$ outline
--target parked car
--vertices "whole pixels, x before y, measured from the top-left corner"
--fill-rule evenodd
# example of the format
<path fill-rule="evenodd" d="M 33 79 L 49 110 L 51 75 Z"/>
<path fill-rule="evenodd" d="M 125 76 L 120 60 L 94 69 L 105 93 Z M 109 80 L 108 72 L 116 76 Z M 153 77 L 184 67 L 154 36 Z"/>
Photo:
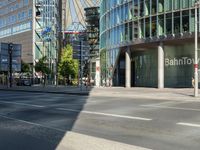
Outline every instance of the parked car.
<path fill-rule="evenodd" d="M 25 79 L 19 79 L 17 83 L 17 86 L 31 86 L 31 79 L 27 79 L 29 78 Z"/>

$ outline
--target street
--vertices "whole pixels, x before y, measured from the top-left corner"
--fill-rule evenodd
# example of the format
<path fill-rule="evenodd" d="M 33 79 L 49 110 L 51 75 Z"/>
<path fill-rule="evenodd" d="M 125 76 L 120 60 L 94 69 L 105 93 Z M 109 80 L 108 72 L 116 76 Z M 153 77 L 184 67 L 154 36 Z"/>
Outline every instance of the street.
<path fill-rule="evenodd" d="M 153 97 L 147 98 L 122 97 L 98 95 L 87 96 L 62 94 L 44 93 L 39 93 L 12 91 L 0 91 L 0 149 L 5 150 L 44 150 L 65 149 L 70 150 L 65 143 L 68 139 L 65 139 L 67 133 L 73 134 L 80 138 L 76 138 L 75 143 L 81 143 L 81 136 L 88 136 L 89 139 L 103 139 L 110 143 L 115 142 L 125 144 L 121 146 L 129 146 L 131 145 L 140 148 L 158 150 L 200 150 L 200 100 L 183 101 L 179 100 L 164 99 L 160 100 Z"/>

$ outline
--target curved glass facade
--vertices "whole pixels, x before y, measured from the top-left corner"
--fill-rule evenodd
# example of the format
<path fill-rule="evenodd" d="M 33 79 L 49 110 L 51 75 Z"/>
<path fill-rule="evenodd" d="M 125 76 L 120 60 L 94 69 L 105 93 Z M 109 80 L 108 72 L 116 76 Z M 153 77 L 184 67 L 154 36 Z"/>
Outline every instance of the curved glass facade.
<path fill-rule="evenodd" d="M 195 13 L 194 6 L 195 0 L 108 0 L 102 0 L 100 10 L 100 51 L 105 52 L 107 57 L 105 57 L 107 63 L 102 65 L 107 67 L 107 72 L 109 72 L 110 65 L 116 68 L 116 65 L 119 65 L 120 52 L 128 47 L 137 50 L 134 46 L 139 45 L 143 48 L 150 43 L 155 43 L 171 41 L 175 39 L 182 39 L 193 38 L 194 31 L 195 25 Z M 175 44 L 169 46 L 176 50 Z M 156 46 L 150 49 L 156 49 Z M 141 85 L 145 87 L 145 83 Z M 134 56 L 131 58 L 134 59 Z M 149 48 L 145 48 L 146 50 Z M 156 81 L 152 81 L 155 83 Z M 193 47 L 193 45 L 190 46 Z M 109 75 L 109 73 L 106 74 Z"/>
<path fill-rule="evenodd" d="M 135 42 L 140 39 L 159 38 L 179 34 L 183 34 L 187 32 L 194 32 L 194 4 L 195 0 L 112 0 L 110 1 L 102 0 L 101 5 L 101 17 L 100 21 L 101 27 L 100 29 L 101 33 L 101 49 L 109 47 L 118 47 L 120 43 L 122 46 L 128 42 Z"/>

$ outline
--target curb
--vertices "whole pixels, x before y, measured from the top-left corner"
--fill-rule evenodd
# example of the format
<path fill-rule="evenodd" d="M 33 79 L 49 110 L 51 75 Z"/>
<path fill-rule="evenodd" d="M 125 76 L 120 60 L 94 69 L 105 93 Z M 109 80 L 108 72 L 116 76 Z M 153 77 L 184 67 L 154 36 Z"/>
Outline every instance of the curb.
<path fill-rule="evenodd" d="M 46 91 L 34 90 L 30 91 L 32 90 L 17 89 L 10 89 L 6 88 L 8 89 L 0 89 L 0 91 L 11 91 L 26 92 L 39 93 L 43 93 L 58 94 L 62 94 L 73 95 L 88 96 L 89 96 L 89 92 L 85 93 L 73 92 L 65 92 L 59 91 L 61 92 L 53 91 Z"/>

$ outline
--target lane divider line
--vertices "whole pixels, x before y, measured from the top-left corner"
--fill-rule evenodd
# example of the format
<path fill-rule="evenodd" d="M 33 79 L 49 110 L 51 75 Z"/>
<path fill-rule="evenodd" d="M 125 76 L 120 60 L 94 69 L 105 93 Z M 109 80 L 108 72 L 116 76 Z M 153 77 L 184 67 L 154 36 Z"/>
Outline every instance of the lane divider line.
<path fill-rule="evenodd" d="M 191 102 L 182 101 L 184 102 L 176 101 L 165 101 L 167 102 L 154 103 L 143 105 L 141 106 L 162 106 L 160 107 L 168 105 L 169 107 L 169 105 L 180 104 L 184 104 L 189 103 Z"/>
<path fill-rule="evenodd" d="M 54 130 L 61 132 L 67 132 L 67 130 L 64 130 L 52 127 L 47 126 L 40 124 L 27 121 L 19 119 L 6 116 L 2 114 L 0 114 L 0 117 L 5 118 L 7 119 L 16 121 L 28 124 L 32 125 L 46 128 Z"/>
<path fill-rule="evenodd" d="M 192 127 L 195 127 L 200 128 L 200 124 L 196 124 L 188 123 L 180 122 L 176 124 L 179 125 Z"/>
<path fill-rule="evenodd" d="M 154 105 L 156 106 L 150 105 L 152 106 L 148 105 L 141 105 L 139 106 L 146 107 L 158 108 L 171 109 L 180 110 L 193 111 L 200 111 L 200 109 L 186 108 L 174 107 L 162 106 L 158 106 Z"/>
<path fill-rule="evenodd" d="M 1 101 L 0 102 L 1 103 L 14 104 L 18 105 L 29 106 L 33 107 L 44 108 L 45 106 L 38 105 L 28 104 L 15 102 Z"/>
<path fill-rule="evenodd" d="M 122 118 L 126 119 L 141 120 L 146 121 L 150 121 L 153 119 L 139 117 L 129 116 L 114 114 L 113 114 L 98 112 L 87 111 L 81 110 L 70 109 L 62 108 L 57 108 L 58 110 L 67 111 L 75 112 L 87 114 L 98 115 L 106 116 L 113 117 Z"/>

